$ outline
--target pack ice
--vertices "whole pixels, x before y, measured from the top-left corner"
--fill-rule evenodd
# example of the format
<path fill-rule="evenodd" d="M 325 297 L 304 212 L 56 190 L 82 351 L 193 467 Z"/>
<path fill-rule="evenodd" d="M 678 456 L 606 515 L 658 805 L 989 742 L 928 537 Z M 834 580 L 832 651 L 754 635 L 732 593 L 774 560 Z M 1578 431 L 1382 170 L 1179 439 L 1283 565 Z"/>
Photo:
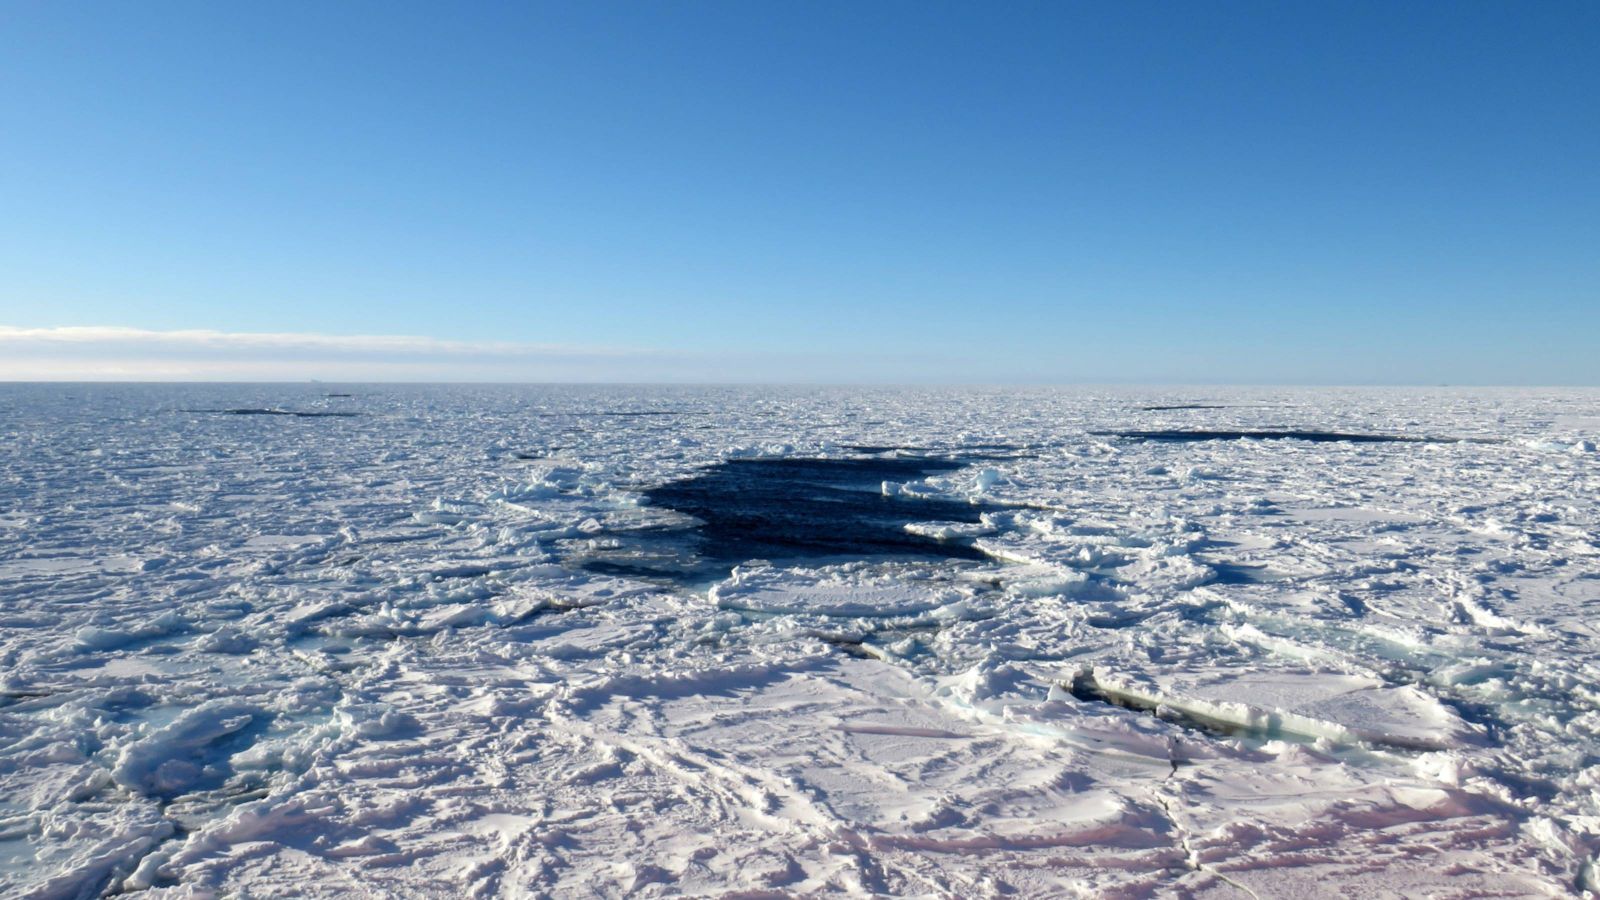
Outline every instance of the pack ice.
<path fill-rule="evenodd" d="M 1 385 L 0 397 L 0 895 L 11 897 L 867 895 L 953 896 L 1440 897 L 1593 895 L 1600 886 L 1600 632 L 1600 392 L 1591 390 L 989 389 Z"/>

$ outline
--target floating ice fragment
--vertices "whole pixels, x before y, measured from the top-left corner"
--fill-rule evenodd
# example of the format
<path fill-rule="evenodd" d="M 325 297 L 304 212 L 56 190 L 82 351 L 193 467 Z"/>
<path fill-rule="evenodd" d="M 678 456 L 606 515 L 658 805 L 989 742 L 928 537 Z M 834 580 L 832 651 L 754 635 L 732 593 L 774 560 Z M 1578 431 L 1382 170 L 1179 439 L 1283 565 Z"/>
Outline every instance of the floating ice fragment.
<path fill-rule="evenodd" d="M 1109 671 L 1098 667 L 1080 674 L 1074 684 L 1075 692 L 1101 696 L 1112 702 L 1140 709 L 1167 710 L 1207 727 L 1248 732 L 1264 738 L 1290 736 L 1348 744 L 1361 742 L 1412 749 L 1443 750 L 1477 742 L 1477 731 L 1448 708 L 1415 687 L 1388 687 L 1373 678 L 1307 670 L 1230 672 L 1173 672 Z"/>
<path fill-rule="evenodd" d="M 723 608 L 775 613 L 807 613 L 831 616 L 866 617 L 907 615 L 927 612 L 961 601 L 972 595 L 970 589 L 948 583 L 911 580 L 893 574 L 883 575 L 850 570 L 846 568 L 813 570 L 770 567 L 740 568 L 729 579 L 714 586 L 710 593 L 711 599 Z"/>
<path fill-rule="evenodd" d="M 79 649 L 106 651 L 120 648 L 138 642 L 181 632 L 187 630 L 187 622 L 175 612 L 167 612 L 141 626 L 118 628 L 87 626 L 80 628 L 75 635 Z"/>
<path fill-rule="evenodd" d="M 379 704 L 350 704 L 341 707 L 338 713 L 338 721 L 357 734 L 367 739 L 390 739 L 416 733 L 420 728 L 420 723 L 414 716 Z"/>
<path fill-rule="evenodd" d="M 226 773 L 228 752 L 221 746 L 229 736 L 239 732 L 261 717 L 270 717 L 269 713 L 255 705 L 229 700 L 214 700 L 187 711 L 168 725 L 123 747 L 111 776 L 120 785 L 144 796 L 172 798 L 207 783 L 222 781 Z"/>
<path fill-rule="evenodd" d="M 194 649 L 204 652 L 235 655 L 243 655 L 251 652 L 260 644 L 256 639 L 232 627 L 223 627 L 201 636 L 194 643 Z"/>

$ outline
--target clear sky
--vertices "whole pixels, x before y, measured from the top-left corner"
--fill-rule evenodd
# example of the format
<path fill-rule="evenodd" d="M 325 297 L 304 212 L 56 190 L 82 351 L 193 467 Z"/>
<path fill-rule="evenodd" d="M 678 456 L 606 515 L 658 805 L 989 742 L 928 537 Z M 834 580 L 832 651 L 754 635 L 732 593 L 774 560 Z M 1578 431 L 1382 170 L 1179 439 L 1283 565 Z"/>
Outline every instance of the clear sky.
<path fill-rule="evenodd" d="M 67 378 L 1478 383 L 1600 383 L 1600 2 L 931 3 L 746 0 L 725 3 L 59 2 L 0 0 L 0 379 Z"/>

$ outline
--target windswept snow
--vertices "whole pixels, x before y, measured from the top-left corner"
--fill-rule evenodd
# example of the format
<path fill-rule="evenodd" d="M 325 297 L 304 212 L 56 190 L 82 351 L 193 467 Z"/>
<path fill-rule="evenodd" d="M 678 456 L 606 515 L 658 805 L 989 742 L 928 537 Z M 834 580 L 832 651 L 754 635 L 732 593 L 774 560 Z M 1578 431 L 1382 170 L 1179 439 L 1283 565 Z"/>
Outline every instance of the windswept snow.
<path fill-rule="evenodd" d="M 0 895 L 42 899 L 137 891 L 151 897 L 915 894 L 919 896 L 1565 896 L 1594 889 L 1600 837 L 1600 460 L 1600 392 L 1577 390 L 937 390 L 654 387 L 0 386 Z"/>

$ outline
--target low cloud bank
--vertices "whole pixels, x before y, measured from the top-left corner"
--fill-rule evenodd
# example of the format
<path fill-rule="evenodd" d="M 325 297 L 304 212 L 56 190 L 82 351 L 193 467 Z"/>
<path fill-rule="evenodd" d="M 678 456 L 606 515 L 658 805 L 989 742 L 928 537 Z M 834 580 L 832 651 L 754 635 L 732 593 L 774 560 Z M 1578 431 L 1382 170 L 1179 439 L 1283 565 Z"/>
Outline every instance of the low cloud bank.
<path fill-rule="evenodd" d="M 0 326 L 0 380 L 533 380 L 606 380 L 681 377 L 700 365 L 683 355 L 651 350 L 492 341 L 458 341 L 406 335 L 334 335 L 315 333 L 235 332 L 208 330 L 156 330 L 107 326 L 28 328 Z"/>
<path fill-rule="evenodd" d="M 733 349 L 717 353 L 500 341 L 463 341 L 401 335 L 335 335 L 307 332 L 232 332 L 212 330 L 157 330 L 109 326 L 26 328 L 0 325 L 0 381 L 269 381 L 692 382 L 788 381 L 803 382 L 875 381 L 949 377 L 937 360 L 885 355 L 868 358 L 834 354 L 789 354 Z"/>

